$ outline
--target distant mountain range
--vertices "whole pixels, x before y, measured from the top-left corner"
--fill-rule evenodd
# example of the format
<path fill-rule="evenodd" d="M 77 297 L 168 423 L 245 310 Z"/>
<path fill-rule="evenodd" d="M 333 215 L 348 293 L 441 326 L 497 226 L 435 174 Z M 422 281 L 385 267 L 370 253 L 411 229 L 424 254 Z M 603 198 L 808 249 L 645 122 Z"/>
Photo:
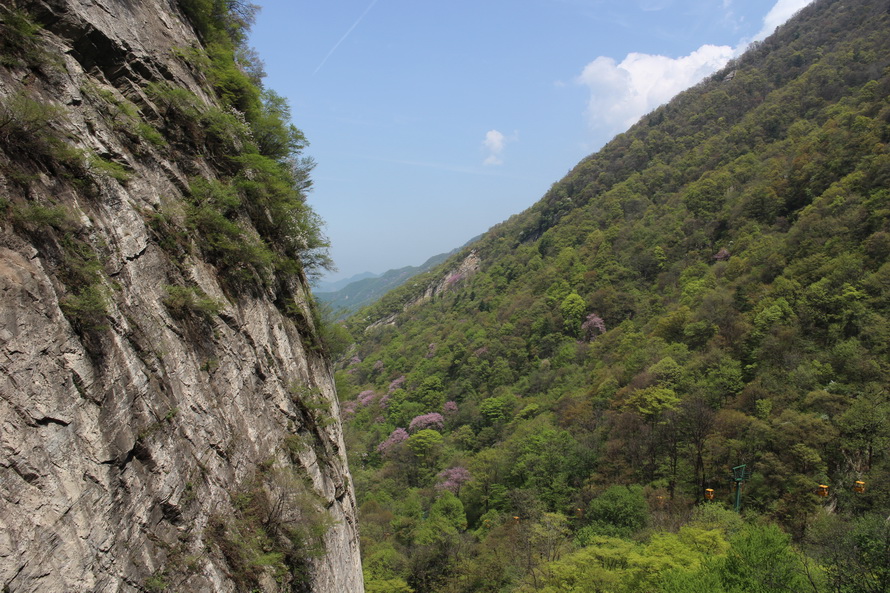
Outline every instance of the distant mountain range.
<path fill-rule="evenodd" d="M 425 272 L 442 263 L 459 250 L 480 238 L 478 235 L 464 245 L 449 252 L 431 257 L 419 266 L 408 266 L 397 269 L 392 269 L 382 274 L 378 275 L 371 272 L 366 272 L 344 279 L 333 282 L 320 282 L 315 285 L 314 294 L 320 301 L 330 306 L 337 316 L 344 318 L 365 306 L 374 303 L 391 290 L 400 286 L 412 277 Z"/>
<path fill-rule="evenodd" d="M 329 282 L 322 280 L 315 282 L 312 287 L 315 293 L 321 292 L 326 293 L 331 293 L 336 292 L 346 287 L 350 284 L 362 280 L 370 278 L 379 278 L 381 274 L 370 272 L 364 272 L 351 276 L 351 277 Z"/>

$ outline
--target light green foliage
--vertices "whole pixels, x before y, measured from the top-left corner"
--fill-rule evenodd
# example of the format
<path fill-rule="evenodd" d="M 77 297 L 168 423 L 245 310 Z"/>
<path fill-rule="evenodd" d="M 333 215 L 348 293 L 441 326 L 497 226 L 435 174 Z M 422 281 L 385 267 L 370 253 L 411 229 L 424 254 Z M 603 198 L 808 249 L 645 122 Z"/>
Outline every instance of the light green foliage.
<path fill-rule="evenodd" d="M 568 295 L 561 303 L 560 309 L 563 319 L 563 323 L 564 331 L 568 334 L 575 337 L 579 336 L 586 306 L 585 302 L 578 294 L 573 292 Z"/>
<path fill-rule="evenodd" d="M 465 530 L 467 526 L 467 522 L 462 503 L 455 495 L 447 491 L 443 491 L 431 506 L 428 519 L 415 531 L 414 540 L 418 545 L 430 545 L 448 538 L 453 537 Z"/>
<path fill-rule="evenodd" d="M 123 183 L 127 182 L 130 178 L 130 174 L 124 166 L 113 161 L 92 154 L 88 159 L 88 168 L 99 175 L 111 178 Z"/>
<path fill-rule="evenodd" d="M 322 498 L 289 467 L 277 467 L 271 463 L 261 464 L 257 474 L 239 489 L 231 493 L 231 502 L 235 511 L 232 516 L 214 516 L 207 528 L 206 537 L 224 556 L 231 570 L 231 576 L 241 589 L 248 590 L 258 586 L 263 574 L 269 575 L 296 588 L 308 582 L 309 561 L 324 553 L 324 537 L 334 522 L 325 509 Z"/>
<path fill-rule="evenodd" d="M 651 367 L 649 371 L 654 374 L 659 383 L 664 386 L 670 388 L 675 386 L 682 381 L 683 369 L 671 356 L 666 356 Z"/>
<path fill-rule="evenodd" d="M 503 421 L 508 418 L 513 408 L 515 399 L 511 396 L 503 396 L 487 398 L 481 401 L 479 405 L 479 413 L 486 422 L 490 424 L 494 424 Z"/>
<path fill-rule="evenodd" d="M 65 116 L 62 108 L 34 97 L 24 89 L 0 98 L 0 145 L 11 153 L 23 152 L 28 156 L 39 159 L 48 157 L 65 164 L 73 164 L 79 162 L 81 154 L 71 148 L 55 127 Z"/>
<path fill-rule="evenodd" d="M 716 503 L 709 503 L 695 507 L 692 513 L 690 524 L 694 527 L 709 531 L 718 530 L 725 534 L 726 537 L 731 537 L 740 531 L 744 524 L 742 518 L 739 514 L 728 508 Z"/>
<path fill-rule="evenodd" d="M 889 156 L 887 152 L 890 73 L 876 56 L 887 55 L 890 15 L 871 1 L 816 2 L 793 24 L 715 76 L 655 112 L 578 165 L 533 207 L 491 230 L 473 245 L 480 269 L 421 306 L 409 305 L 469 255 L 469 247 L 444 265 L 402 287 L 348 321 L 361 362 L 343 367 L 346 400 L 369 388 L 382 395 L 397 376 L 410 378 L 383 408 L 358 410 L 346 426 L 353 464 L 365 464 L 359 492 L 397 496 L 407 488 L 435 490 L 435 470 L 420 471 L 410 448 L 386 457 L 376 455 L 376 446 L 416 414 L 441 411 L 412 400 L 411 390 L 435 376 L 440 400 L 456 402 L 457 410 L 446 418 L 436 468 L 463 466 L 474 476 L 459 492 L 473 540 L 437 563 L 439 580 L 429 580 L 427 551 L 399 548 L 409 567 L 397 575 L 421 593 L 539 591 L 742 591 L 736 573 L 759 562 L 751 544 L 772 550 L 779 563 L 769 570 L 796 590 L 812 590 L 781 571 L 789 567 L 823 587 L 815 551 L 805 549 L 808 564 L 788 560 L 798 553 L 781 533 L 753 532 L 741 539 L 745 521 L 758 514 L 799 542 L 822 507 L 832 508 L 847 529 L 869 510 L 890 514 L 886 413 L 890 327 Z M 530 534 L 547 513 L 569 517 L 559 561 L 541 561 Z M 743 462 L 754 471 L 741 496 L 744 519 L 723 507 L 734 502 L 728 471 Z M 578 328 L 594 313 L 606 329 L 579 341 Z M 615 539 L 571 564 L 569 559 L 606 535 Z M 819 482 L 832 486 L 827 501 L 813 494 Z M 850 491 L 856 478 L 870 484 L 863 496 Z M 387 542 L 407 541 L 381 531 L 374 538 Z M 706 487 L 715 489 L 715 501 L 702 505 Z M 548 580 L 549 567 L 565 567 L 558 579 Z M 366 329 L 392 315 L 393 325 Z M 684 543 L 684 526 L 700 531 Z M 853 541 L 838 537 L 839 546 L 853 550 Z M 609 545 L 628 553 L 611 559 Z"/>
<path fill-rule="evenodd" d="M 148 83 L 146 87 L 146 91 L 151 99 L 162 108 L 167 116 L 173 116 L 187 122 L 192 121 L 197 122 L 204 108 L 200 99 L 193 93 L 184 88 L 175 86 L 168 83 Z"/>
<path fill-rule="evenodd" d="M 649 519 L 649 512 L 641 488 L 637 486 L 611 486 L 600 495 L 591 501 L 585 513 L 585 519 L 590 525 L 579 532 L 578 541 L 583 543 L 591 534 L 624 536 L 629 535 L 645 527 Z"/>
<path fill-rule="evenodd" d="M 536 492 L 538 497 L 552 508 L 561 508 L 567 501 L 571 483 L 578 475 L 582 453 L 577 443 L 568 431 L 557 429 L 541 421 L 528 426 L 520 433 L 515 434 L 508 445 L 514 456 L 510 473 L 512 485 Z"/>
<path fill-rule="evenodd" d="M 261 98 L 261 107 L 260 112 L 252 122 L 252 127 L 253 138 L 261 155 L 272 159 L 281 160 L 300 154 L 308 144 L 302 132 L 290 123 L 291 114 L 290 108 L 285 99 L 273 91 L 265 90 Z"/>
<path fill-rule="evenodd" d="M 235 215 L 240 199 L 230 186 L 196 177 L 191 186 L 192 204 L 187 211 L 187 224 L 201 235 L 202 240 L 201 247 L 221 268 L 223 272 L 230 275 L 237 281 L 250 282 L 258 275 L 267 275 L 274 262 L 274 255 L 267 245 L 248 228 L 242 225 Z"/>
<path fill-rule="evenodd" d="M 654 535 L 648 543 L 643 544 L 613 537 L 599 536 L 593 538 L 582 548 L 545 566 L 542 580 L 544 587 L 537 590 L 552 592 L 579 592 L 600 591 L 614 593 L 663 590 L 671 590 L 671 575 L 681 572 L 685 575 L 707 565 L 709 561 L 723 556 L 730 546 L 719 533 L 685 527 L 678 534 L 662 533 Z M 662 581 L 668 581 L 668 586 L 661 590 Z M 531 591 L 536 589 L 529 587 L 518 591 Z"/>
<path fill-rule="evenodd" d="M 30 230 L 35 231 L 47 227 L 51 227 L 60 230 L 66 230 L 72 226 L 69 213 L 66 208 L 59 206 L 44 206 L 40 204 L 32 203 L 27 204 L 13 209 L 13 215 L 16 223 Z"/>
<path fill-rule="evenodd" d="M 790 545 L 790 537 L 773 525 L 759 526 L 750 525 L 743 530 L 731 540 L 731 548 L 717 569 L 727 592 L 766 593 L 777 593 L 790 590 L 802 590 L 808 586 L 800 558 L 795 554 Z"/>
<path fill-rule="evenodd" d="M 128 135 L 135 136 L 147 141 L 156 147 L 163 147 L 167 145 L 166 139 L 151 125 L 143 121 L 136 105 L 131 102 L 110 87 L 103 87 L 89 82 L 81 87 L 81 91 L 85 97 L 91 100 L 104 116 L 113 129 L 123 132 Z"/>
<path fill-rule="evenodd" d="M 438 431 L 431 429 L 422 429 L 407 439 L 407 447 L 418 457 L 424 461 L 431 462 L 435 457 L 437 452 L 443 441 L 443 437 Z"/>
<path fill-rule="evenodd" d="M 168 590 L 168 584 L 167 579 L 163 573 L 157 573 L 146 579 L 144 585 L 145 589 L 153 593 L 159 593 Z"/>
<path fill-rule="evenodd" d="M 104 291 L 100 285 L 92 284 L 82 288 L 76 292 L 63 297 L 60 302 L 60 307 L 66 316 L 79 331 L 96 331 L 106 328 L 106 316 L 108 309 L 108 302 Z"/>
<path fill-rule="evenodd" d="M 35 22 L 28 12 L 17 7 L 1 7 L 0 12 L 0 64 L 9 67 L 45 67 L 51 65 L 56 61 L 46 49 L 40 38 L 41 26 Z"/>
<path fill-rule="evenodd" d="M 627 406 L 649 419 L 653 419 L 667 410 L 675 409 L 681 400 L 672 389 L 660 387 L 650 387 L 645 389 L 634 392 L 627 400 Z"/>
<path fill-rule="evenodd" d="M 12 219 L 17 228 L 31 236 L 44 241 L 49 236 L 57 235 L 58 239 L 46 247 L 56 262 L 59 277 L 67 287 L 67 293 L 59 300 L 62 311 L 78 332 L 96 332 L 105 328 L 109 302 L 101 263 L 98 255 L 73 215 L 63 206 L 45 206 L 38 203 L 27 202 L 12 207 Z"/>
<path fill-rule="evenodd" d="M 173 285 L 165 287 L 168 295 L 163 302 L 174 315 L 181 317 L 190 313 L 209 318 L 218 315 L 223 307 L 222 303 L 206 295 L 200 288 L 188 286 L 178 286 Z"/>
<path fill-rule="evenodd" d="M 419 387 L 410 394 L 411 400 L 420 404 L 424 412 L 431 412 L 440 411 L 445 401 L 444 387 L 440 378 L 436 376 L 431 376 L 425 378 Z"/>

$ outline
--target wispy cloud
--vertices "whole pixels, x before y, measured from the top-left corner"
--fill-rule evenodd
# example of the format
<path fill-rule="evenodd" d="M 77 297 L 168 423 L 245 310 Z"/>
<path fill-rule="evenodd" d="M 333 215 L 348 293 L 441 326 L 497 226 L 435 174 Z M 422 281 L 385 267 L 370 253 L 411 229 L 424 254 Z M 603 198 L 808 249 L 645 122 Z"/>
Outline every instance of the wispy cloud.
<path fill-rule="evenodd" d="M 483 147 L 487 154 L 483 164 L 487 166 L 503 165 L 503 154 L 508 142 L 512 142 L 518 140 L 518 132 L 514 132 L 509 138 L 495 128 L 486 133 L 485 138 L 482 143 Z"/>
<path fill-rule="evenodd" d="M 317 74 L 337 49 L 361 22 L 379 0 L 372 0 L 372 1 L 365 10 L 359 17 L 330 50 L 316 68 L 312 75 Z"/>
<path fill-rule="evenodd" d="M 728 46 L 703 45 L 688 55 L 677 58 L 640 53 L 630 53 L 620 63 L 610 57 L 601 56 L 589 63 L 575 81 L 589 88 L 590 94 L 585 116 L 591 128 L 604 140 L 626 129 L 656 107 L 668 101 L 675 95 L 723 67 L 732 58 L 742 53 L 751 40 L 743 38 L 735 48 Z M 812 0 L 779 0 L 764 18 L 762 29 L 752 40 L 762 40 Z M 724 0 L 723 8 L 730 9 L 730 1 Z"/>

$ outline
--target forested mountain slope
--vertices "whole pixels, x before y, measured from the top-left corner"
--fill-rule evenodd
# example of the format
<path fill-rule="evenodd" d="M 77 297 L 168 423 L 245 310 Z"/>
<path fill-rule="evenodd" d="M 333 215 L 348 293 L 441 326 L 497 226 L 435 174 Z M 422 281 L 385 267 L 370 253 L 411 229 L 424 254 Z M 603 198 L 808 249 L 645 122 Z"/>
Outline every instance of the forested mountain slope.
<path fill-rule="evenodd" d="M 337 377 L 359 495 L 366 577 L 370 591 L 888 591 L 890 487 L 890 323 L 890 3 L 884 0 L 817 0 L 769 38 L 721 71 L 654 112 L 573 169 L 533 207 L 500 225 L 436 270 L 412 281 L 354 317 L 349 326 L 359 345 Z M 730 510 L 736 497 L 731 468 L 745 464 L 750 471 L 741 500 L 744 523 Z M 705 489 L 714 489 L 715 500 L 705 504 Z"/>
<path fill-rule="evenodd" d="M 342 288 L 331 292 L 313 291 L 315 298 L 329 307 L 335 316 L 344 318 L 364 307 L 375 302 L 388 292 L 407 282 L 410 278 L 427 271 L 444 261 L 458 249 L 431 257 L 419 266 L 408 266 L 396 269 L 391 269 L 378 276 L 364 278 L 348 284 Z"/>

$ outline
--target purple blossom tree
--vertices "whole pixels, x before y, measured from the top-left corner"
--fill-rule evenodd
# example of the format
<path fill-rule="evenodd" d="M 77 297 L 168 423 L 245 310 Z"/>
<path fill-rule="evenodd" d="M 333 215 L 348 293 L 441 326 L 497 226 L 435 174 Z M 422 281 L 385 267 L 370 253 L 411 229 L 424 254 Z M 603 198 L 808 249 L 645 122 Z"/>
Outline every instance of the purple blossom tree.
<path fill-rule="evenodd" d="M 341 408 L 341 416 L 349 416 L 354 414 L 357 402 L 353 401 L 349 401 L 342 404 Z"/>
<path fill-rule="evenodd" d="M 388 393 L 391 394 L 398 389 L 406 382 L 406 378 L 404 375 L 399 377 L 391 382 L 388 388 Z"/>
<path fill-rule="evenodd" d="M 442 471 L 437 476 L 437 483 L 435 487 L 438 490 L 447 490 L 458 496 L 460 487 L 471 479 L 471 473 L 465 468 L 461 466 L 457 466 Z"/>
<path fill-rule="evenodd" d="M 377 447 L 378 452 L 385 455 L 394 447 L 400 443 L 405 441 L 409 438 L 409 434 L 405 429 L 400 427 L 395 429 L 386 440 L 380 443 Z"/>
<path fill-rule="evenodd" d="M 598 336 L 606 332 L 606 327 L 603 319 L 595 313 L 591 313 L 587 317 L 581 327 L 584 336 L 586 341 L 590 342 Z"/>
<path fill-rule="evenodd" d="M 456 272 L 447 277 L 445 281 L 445 288 L 450 288 L 450 287 L 464 278 L 464 274 L 460 272 Z"/>
<path fill-rule="evenodd" d="M 448 415 L 456 413 L 458 410 L 458 405 L 453 401 L 447 401 L 443 406 L 443 412 Z"/>
<path fill-rule="evenodd" d="M 411 421 L 408 429 L 410 432 L 414 432 L 425 429 L 432 428 L 440 431 L 444 426 L 444 419 L 441 414 L 434 412 L 414 417 Z"/>
<path fill-rule="evenodd" d="M 358 397 L 358 401 L 361 406 L 366 406 L 370 404 L 374 399 L 376 397 L 376 393 L 372 390 L 366 390 L 359 393 Z"/>

